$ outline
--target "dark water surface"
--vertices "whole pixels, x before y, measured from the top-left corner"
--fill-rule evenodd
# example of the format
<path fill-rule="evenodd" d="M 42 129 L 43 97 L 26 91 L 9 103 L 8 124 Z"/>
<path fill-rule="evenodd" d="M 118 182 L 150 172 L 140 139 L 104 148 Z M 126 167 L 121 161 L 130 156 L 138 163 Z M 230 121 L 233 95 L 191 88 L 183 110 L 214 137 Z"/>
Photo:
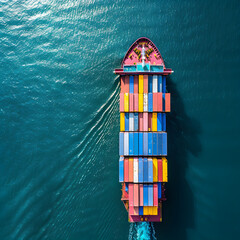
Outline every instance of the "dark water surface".
<path fill-rule="evenodd" d="M 45 0 L 40 1 L 6 0 L 0 2 L 0 218 L 0 240 L 43 239 L 57 240 L 102 239 L 136 239 L 136 226 L 128 224 L 127 214 L 120 200 L 121 193 L 118 179 L 119 81 L 112 72 L 114 68 L 119 67 L 122 59 L 128 48 L 136 39 L 142 36 L 149 37 L 159 49 L 168 67 L 172 67 L 175 71 L 167 83 L 168 90 L 172 93 L 172 113 L 168 115 L 167 122 L 169 145 L 169 181 L 167 194 L 168 200 L 164 205 L 163 223 L 148 226 L 157 239 L 220 240 L 239 238 L 240 231 L 239 224 L 240 209 L 239 205 L 240 131 L 240 5 L 238 0 L 190 1 L 73 1 Z"/>

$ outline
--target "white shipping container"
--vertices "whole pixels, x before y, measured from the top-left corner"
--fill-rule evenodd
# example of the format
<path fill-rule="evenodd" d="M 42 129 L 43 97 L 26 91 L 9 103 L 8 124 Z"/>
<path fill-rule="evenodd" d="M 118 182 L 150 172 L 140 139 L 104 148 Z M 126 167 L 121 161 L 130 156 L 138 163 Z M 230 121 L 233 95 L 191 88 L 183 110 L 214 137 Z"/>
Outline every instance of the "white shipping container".
<path fill-rule="evenodd" d="M 148 93 L 144 93 L 143 96 L 143 111 L 146 112 L 148 111 Z"/>
<path fill-rule="evenodd" d="M 134 113 L 129 113 L 129 131 L 134 131 Z"/>
<path fill-rule="evenodd" d="M 124 132 L 124 155 L 129 155 L 129 133 L 128 132 Z"/>
<path fill-rule="evenodd" d="M 154 93 L 158 92 L 158 88 L 157 83 L 158 85 L 157 76 L 158 75 L 153 75 L 153 86 L 152 84 L 153 88 L 153 93 Z"/>
<path fill-rule="evenodd" d="M 134 183 L 138 183 L 138 158 L 134 158 L 134 162 L 133 171 L 134 172 L 133 177 L 134 177 L 133 181 Z"/>

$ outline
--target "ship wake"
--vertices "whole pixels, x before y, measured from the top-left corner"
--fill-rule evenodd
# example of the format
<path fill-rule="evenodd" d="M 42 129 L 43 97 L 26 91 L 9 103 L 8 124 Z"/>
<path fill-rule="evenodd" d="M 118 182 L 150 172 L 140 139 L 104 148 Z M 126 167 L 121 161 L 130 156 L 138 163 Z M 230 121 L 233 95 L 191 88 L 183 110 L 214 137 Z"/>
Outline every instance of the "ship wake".
<path fill-rule="evenodd" d="M 137 223 L 132 223 L 130 224 L 129 235 L 129 240 L 157 240 L 156 235 L 155 237 L 155 232 L 153 223 L 149 222 L 139 222 Z"/>

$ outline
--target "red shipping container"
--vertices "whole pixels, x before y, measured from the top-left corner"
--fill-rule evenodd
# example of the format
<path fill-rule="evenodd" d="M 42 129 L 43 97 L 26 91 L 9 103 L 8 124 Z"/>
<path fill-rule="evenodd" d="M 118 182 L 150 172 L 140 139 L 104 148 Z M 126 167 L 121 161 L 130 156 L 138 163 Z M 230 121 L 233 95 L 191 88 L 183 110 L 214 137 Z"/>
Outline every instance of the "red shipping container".
<path fill-rule="evenodd" d="M 148 115 L 148 131 L 152 131 L 152 113 L 149 112 Z"/>
<path fill-rule="evenodd" d="M 134 206 L 139 206 L 139 185 L 138 184 L 134 184 Z"/>
<path fill-rule="evenodd" d="M 120 112 L 124 112 L 124 93 L 120 93 Z"/>
<path fill-rule="evenodd" d="M 125 93 L 129 93 L 129 76 L 126 75 L 125 78 Z"/>
<path fill-rule="evenodd" d="M 157 93 L 157 110 L 158 112 L 162 112 L 162 108 L 163 110 L 162 105 L 162 93 Z"/>
<path fill-rule="evenodd" d="M 134 207 L 133 206 L 129 206 L 129 215 L 134 215 Z"/>
<path fill-rule="evenodd" d="M 165 93 L 165 112 L 170 112 L 171 111 L 171 107 L 170 104 L 171 106 L 170 99 L 170 93 Z"/>
<path fill-rule="evenodd" d="M 163 176 L 162 163 L 162 159 L 158 159 L 158 181 L 161 182 L 163 181 Z"/>
<path fill-rule="evenodd" d="M 140 202 L 139 200 L 139 206 L 143 206 L 143 184 L 139 184 L 139 191 L 140 199 L 139 197 Z"/>
<path fill-rule="evenodd" d="M 153 184 L 153 206 L 158 206 L 158 185 L 157 184 Z"/>
<path fill-rule="evenodd" d="M 133 184 L 131 183 L 130 182 L 128 187 L 129 195 L 129 206 L 133 206 L 134 202 L 134 195 Z"/>
<path fill-rule="evenodd" d="M 130 158 L 129 161 L 129 182 L 133 182 L 133 158 Z"/>
<path fill-rule="evenodd" d="M 124 182 L 128 182 L 129 180 L 129 163 L 128 159 L 124 159 Z"/>
<path fill-rule="evenodd" d="M 137 93 L 138 95 L 138 86 L 139 80 L 138 79 L 138 75 L 134 75 L 134 93 Z"/>
<path fill-rule="evenodd" d="M 143 131 L 148 131 L 148 114 L 149 113 L 145 112 L 143 114 Z"/>
<path fill-rule="evenodd" d="M 143 113 L 139 112 L 138 117 L 139 115 L 139 131 L 143 131 Z"/>
<path fill-rule="evenodd" d="M 157 104 L 158 106 L 157 99 L 157 93 L 153 93 L 153 112 L 157 112 L 158 111 Z"/>
<path fill-rule="evenodd" d="M 144 82 L 143 84 L 144 86 L 143 93 L 148 93 L 148 75 L 143 75 L 144 80 L 143 78 Z"/>
<path fill-rule="evenodd" d="M 133 112 L 133 94 L 131 93 L 129 93 L 129 112 Z"/>
<path fill-rule="evenodd" d="M 121 93 L 124 93 L 125 91 L 125 81 L 124 76 L 121 76 Z"/>
<path fill-rule="evenodd" d="M 134 112 L 138 112 L 138 93 L 134 93 L 134 101 L 133 99 L 134 105 Z"/>

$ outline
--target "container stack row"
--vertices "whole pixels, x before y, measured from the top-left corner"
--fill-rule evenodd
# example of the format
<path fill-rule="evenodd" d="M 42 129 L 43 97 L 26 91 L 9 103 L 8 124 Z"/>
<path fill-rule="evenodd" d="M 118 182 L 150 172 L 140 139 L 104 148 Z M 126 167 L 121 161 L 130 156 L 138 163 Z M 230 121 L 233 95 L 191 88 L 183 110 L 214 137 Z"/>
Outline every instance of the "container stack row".
<path fill-rule="evenodd" d="M 122 156 L 166 156 L 167 154 L 167 133 L 165 132 L 120 132 L 119 135 L 119 155 Z"/>
<path fill-rule="evenodd" d="M 154 131 L 152 132 L 161 131 L 166 131 L 166 114 L 164 113 L 137 113 L 127 113 L 122 112 L 124 113 L 120 113 L 120 131 Z"/>
<path fill-rule="evenodd" d="M 165 157 L 161 158 L 128 158 L 120 157 L 119 162 L 119 182 L 132 183 L 145 183 L 168 182 L 167 165 L 167 160 Z"/>
<path fill-rule="evenodd" d="M 120 157 L 119 162 L 119 180 L 122 184 L 122 200 L 129 203 L 124 205 L 128 208 L 129 218 L 130 221 L 142 221 L 143 215 L 145 221 L 161 221 L 161 216 L 164 184 L 168 181 L 168 163 L 166 158 L 167 154 L 166 112 L 170 112 L 170 93 L 166 93 L 166 77 L 159 75 L 137 75 L 121 76 L 120 109 L 119 153 Z"/>
<path fill-rule="evenodd" d="M 141 94 L 135 93 L 120 93 L 120 112 L 170 112 L 170 93 L 145 93 Z"/>

